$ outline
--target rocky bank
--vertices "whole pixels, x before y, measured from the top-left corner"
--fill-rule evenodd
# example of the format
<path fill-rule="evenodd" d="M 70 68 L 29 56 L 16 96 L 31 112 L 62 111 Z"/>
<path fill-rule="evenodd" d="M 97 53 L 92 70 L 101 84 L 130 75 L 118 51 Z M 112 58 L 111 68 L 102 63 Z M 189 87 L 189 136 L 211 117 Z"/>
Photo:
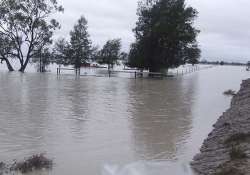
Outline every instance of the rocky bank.
<path fill-rule="evenodd" d="M 250 79 L 243 81 L 240 91 L 234 96 L 231 103 L 231 107 L 219 118 L 217 122 L 214 126 L 214 130 L 210 133 L 208 137 L 204 142 L 200 150 L 200 154 L 196 155 L 193 160 L 191 164 L 192 168 L 200 175 L 250 175 Z"/>

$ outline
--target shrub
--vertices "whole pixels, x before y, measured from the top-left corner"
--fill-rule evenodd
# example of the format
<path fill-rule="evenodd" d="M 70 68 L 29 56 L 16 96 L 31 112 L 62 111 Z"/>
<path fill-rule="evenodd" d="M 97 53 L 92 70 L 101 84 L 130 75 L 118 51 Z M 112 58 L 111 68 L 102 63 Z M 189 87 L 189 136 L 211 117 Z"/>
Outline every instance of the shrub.
<path fill-rule="evenodd" d="M 21 162 L 16 162 L 12 165 L 11 170 L 23 172 L 22 173 L 32 172 L 30 171 L 36 170 L 47 169 L 51 169 L 52 167 L 52 160 L 49 159 L 44 156 L 44 154 L 39 154 L 41 155 L 35 155 Z"/>
<path fill-rule="evenodd" d="M 236 92 L 232 90 L 228 90 L 224 92 L 224 95 L 233 96 L 237 95 L 236 94 Z"/>

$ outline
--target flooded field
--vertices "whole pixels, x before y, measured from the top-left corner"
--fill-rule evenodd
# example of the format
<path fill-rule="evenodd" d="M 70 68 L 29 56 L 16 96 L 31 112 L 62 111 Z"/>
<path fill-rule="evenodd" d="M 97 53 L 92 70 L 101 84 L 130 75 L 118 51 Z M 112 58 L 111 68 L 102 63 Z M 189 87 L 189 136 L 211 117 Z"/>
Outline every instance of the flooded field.
<path fill-rule="evenodd" d="M 99 77 L 86 77 L 76 78 L 71 75 L 63 75 L 59 77 L 52 73 L 45 74 L 33 73 L 20 74 L 16 73 L 0 72 L 0 161 L 11 161 L 15 159 L 19 160 L 36 153 L 45 153 L 54 160 L 55 166 L 51 172 L 43 172 L 44 174 L 61 175 L 77 175 L 81 174 L 92 175 L 182 175 L 193 174 L 189 167 L 189 163 L 197 152 L 208 133 L 212 130 L 212 126 L 221 114 L 229 107 L 231 99 L 223 95 L 224 91 L 229 89 L 238 90 L 243 79 L 249 78 L 250 72 L 246 72 L 244 67 L 218 67 L 197 72 L 189 75 L 168 79 L 133 79 L 117 77 L 109 78 Z"/>

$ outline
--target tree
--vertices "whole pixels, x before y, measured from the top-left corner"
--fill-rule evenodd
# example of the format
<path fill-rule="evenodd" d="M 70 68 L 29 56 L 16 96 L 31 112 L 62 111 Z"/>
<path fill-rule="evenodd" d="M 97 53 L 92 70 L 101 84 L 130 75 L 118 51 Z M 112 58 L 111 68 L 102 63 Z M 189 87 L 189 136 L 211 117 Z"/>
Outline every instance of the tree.
<path fill-rule="evenodd" d="M 5 61 L 10 71 L 14 70 L 10 64 L 9 59 L 12 58 L 18 59 L 20 63 L 20 67 L 19 71 L 24 72 L 31 58 L 38 54 L 43 48 L 48 46 L 53 41 L 51 40 L 54 30 L 59 29 L 59 24 L 55 19 L 51 19 L 51 15 L 56 12 L 64 11 L 62 7 L 58 5 L 57 0 L 0 0 L 0 41 L 6 40 L 6 44 L 1 44 L 0 54 L 2 55 L 0 60 Z"/>
<path fill-rule="evenodd" d="M 37 63 L 39 73 L 40 72 L 45 72 L 47 71 L 46 68 L 52 61 L 52 54 L 49 49 L 50 48 L 44 48 L 36 55 L 34 55 L 33 59 L 32 57 L 32 62 Z"/>
<path fill-rule="evenodd" d="M 128 57 L 128 53 L 124 52 L 121 52 L 119 58 L 121 60 L 125 62 L 127 62 Z"/>
<path fill-rule="evenodd" d="M 143 52 L 140 51 L 141 48 L 140 47 L 139 43 L 132 43 L 130 47 L 130 51 L 128 57 L 128 61 L 127 65 L 131 67 L 135 67 L 142 70 L 146 68 L 147 70 L 148 68 L 149 67 L 145 66 L 150 64 L 146 63 L 147 60 L 143 58 L 146 58 L 143 56 Z"/>
<path fill-rule="evenodd" d="M 187 47 L 186 46 L 185 52 L 186 54 L 185 59 L 185 63 L 189 63 L 193 65 L 196 64 L 197 64 L 199 63 L 199 59 L 201 55 L 201 50 L 199 49 L 197 44 L 192 44 L 194 45 L 191 45 Z"/>
<path fill-rule="evenodd" d="M 70 43 L 66 41 L 66 40 L 62 38 L 63 39 L 58 39 L 55 43 L 53 48 L 53 52 L 52 53 L 54 62 L 60 65 L 62 64 L 65 65 L 69 65 L 71 60 L 70 61 L 71 53 L 71 48 Z"/>
<path fill-rule="evenodd" d="M 87 20 L 82 16 L 78 21 L 74 28 L 70 33 L 70 46 L 71 50 L 70 63 L 74 65 L 76 69 L 77 68 L 80 68 L 82 64 L 84 64 L 90 59 L 91 55 L 91 42 L 89 38 L 89 35 L 87 30 L 88 28 L 87 24 Z"/>
<path fill-rule="evenodd" d="M 5 36 L 0 34 L 0 60 L 2 64 L 4 60 L 5 61 L 7 66 L 9 70 L 10 71 L 14 71 L 14 70 L 9 60 L 10 57 L 12 57 L 11 53 L 13 52 L 14 44 L 13 42 L 9 40 L 9 38 Z"/>
<path fill-rule="evenodd" d="M 100 49 L 98 61 L 101 64 L 106 64 L 108 65 L 108 69 L 113 68 L 113 67 L 117 62 L 117 61 L 120 57 L 121 44 L 121 40 L 119 39 L 115 39 L 111 40 L 108 40 L 101 50 Z"/>
<path fill-rule="evenodd" d="M 124 66 L 124 69 L 125 67 L 128 63 L 128 53 L 124 52 L 121 52 L 119 58 L 122 62 Z"/>
<path fill-rule="evenodd" d="M 186 7 L 185 0 L 143 0 L 139 2 L 138 12 L 137 13 L 139 17 L 134 30 L 136 41 L 131 46 L 129 57 L 129 65 L 132 67 L 136 67 L 142 69 L 148 69 L 152 72 L 158 72 L 164 69 L 168 69 L 173 67 L 177 67 L 185 62 L 185 58 L 189 60 L 194 59 L 193 54 L 189 54 L 188 52 L 193 51 L 198 51 L 196 36 L 200 32 L 193 27 L 193 22 L 197 15 L 197 11 L 191 7 Z M 196 60 L 198 55 L 195 55 Z"/>
<path fill-rule="evenodd" d="M 90 60 L 94 61 L 98 61 L 99 55 L 100 49 L 99 51 L 99 47 L 97 44 L 95 47 L 94 45 L 91 49 L 91 51 Z"/>

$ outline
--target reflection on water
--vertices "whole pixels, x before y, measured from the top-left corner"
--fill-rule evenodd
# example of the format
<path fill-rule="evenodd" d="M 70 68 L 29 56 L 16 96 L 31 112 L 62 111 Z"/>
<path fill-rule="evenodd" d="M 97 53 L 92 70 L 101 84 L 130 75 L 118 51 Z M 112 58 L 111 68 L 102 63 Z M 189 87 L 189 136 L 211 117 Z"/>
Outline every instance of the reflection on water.
<path fill-rule="evenodd" d="M 249 76 L 242 67 L 217 67 L 212 69 L 193 74 L 188 76 L 165 80 L 114 78 L 104 78 L 64 76 L 58 77 L 52 74 L 24 74 L 0 72 L 0 161 L 9 161 L 38 153 L 45 152 L 48 156 L 53 158 L 56 163 L 51 175 L 85 174 L 98 175 L 102 174 L 130 175 L 128 174 L 162 175 L 167 173 L 172 175 L 191 174 L 188 163 L 196 152 L 218 117 L 229 105 L 230 99 L 221 94 L 226 89 L 238 89 L 241 80 Z"/>
<path fill-rule="evenodd" d="M 183 144 L 182 142 L 188 137 L 192 121 L 190 114 L 193 101 L 192 97 L 195 90 L 197 76 L 193 76 L 188 81 L 184 81 L 181 79 L 175 80 L 177 79 L 162 81 L 146 80 L 140 81 L 130 85 L 129 93 L 131 101 L 130 102 L 130 108 L 132 112 L 132 118 L 130 121 L 132 128 L 132 132 L 134 144 L 134 150 L 136 150 L 137 157 L 143 160 L 166 160 L 175 158 L 177 151 Z"/>

